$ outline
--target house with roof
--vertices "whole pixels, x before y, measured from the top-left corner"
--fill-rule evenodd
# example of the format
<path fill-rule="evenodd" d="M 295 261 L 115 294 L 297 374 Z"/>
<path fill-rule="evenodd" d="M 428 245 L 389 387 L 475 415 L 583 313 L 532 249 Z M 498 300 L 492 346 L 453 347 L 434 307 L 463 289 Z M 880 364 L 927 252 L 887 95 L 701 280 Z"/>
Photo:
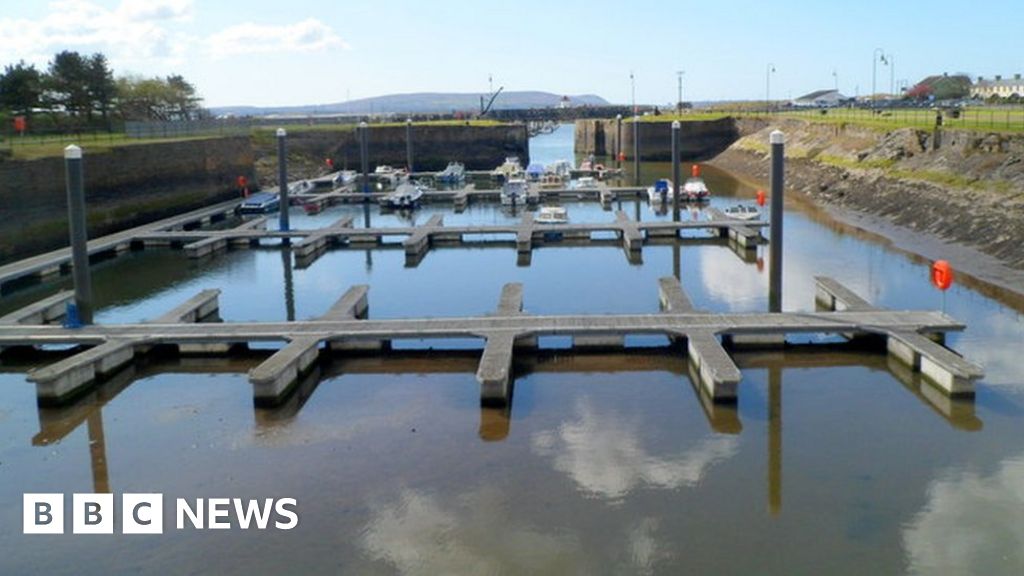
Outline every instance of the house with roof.
<path fill-rule="evenodd" d="M 833 107 L 838 106 L 848 99 L 837 90 L 831 89 L 827 90 L 820 90 L 809 93 L 791 101 L 792 106 L 797 107 Z"/>
<path fill-rule="evenodd" d="M 993 96 L 997 96 L 1001 98 L 1007 98 L 1015 95 L 1019 97 L 1024 95 L 1024 81 L 1019 73 L 1014 75 L 1013 79 L 1004 79 L 997 74 L 992 80 L 987 80 L 982 77 L 978 77 L 978 81 L 971 87 L 971 96 L 975 98 L 987 99 Z"/>

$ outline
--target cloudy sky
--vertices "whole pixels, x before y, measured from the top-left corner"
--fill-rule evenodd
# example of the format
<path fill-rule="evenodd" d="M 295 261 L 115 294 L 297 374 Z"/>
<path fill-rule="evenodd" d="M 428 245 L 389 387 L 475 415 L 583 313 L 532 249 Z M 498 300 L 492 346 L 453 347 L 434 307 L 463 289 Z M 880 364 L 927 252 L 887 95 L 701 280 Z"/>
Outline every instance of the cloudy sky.
<path fill-rule="evenodd" d="M 676 100 L 678 71 L 682 70 L 686 100 L 743 99 L 785 98 L 836 85 L 849 95 L 888 91 L 891 83 L 914 82 L 927 74 L 960 71 L 986 76 L 1024 72 L 1019 29 L 1024 13 L 1020 0 L 989 0 L 981 10 L 959 1 L 899 2 L 875 0 L 839 4 L 804 0 L 735 0 L 730 2 L 586 0 L 497 2 L 382 0 L 310 0 L 226 2 L 195 0 L 0 0 L 0 65 L 23 60 L 42 66 L 60 49 L 107 53 L 116 71 L 153 75 L 180 73 L 197 85 L 208 105 L 289 105 L 326 103 L 390 93 L 424 91 L 486 92 L 489 78 L 509 90 L 537 89 L 566 94 L 596 93 L 614 102 L 630 102 L 632 71 L 638 102 L 664 103 Z M 888 53 L 887 64 L 874 58 Z"/>

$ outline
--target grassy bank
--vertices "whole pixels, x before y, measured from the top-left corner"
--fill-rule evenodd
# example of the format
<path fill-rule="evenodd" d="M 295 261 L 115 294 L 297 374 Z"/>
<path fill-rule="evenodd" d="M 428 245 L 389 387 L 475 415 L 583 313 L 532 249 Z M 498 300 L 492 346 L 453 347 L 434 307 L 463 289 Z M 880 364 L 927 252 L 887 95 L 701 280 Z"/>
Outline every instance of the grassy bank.
<path fill-rule="evenodd" d="M 727 117 L 796 118 L 816 123 L 860 126 L 880 131 L 887 131 L 905 128 L 930 129 L 936 125 L 937 110 L 925 108 L 879 109 L 875 110 L 856 108 L 833 108 L 829 109 L 812 109 L 788 110 L 767 114 L 763 112 L 739 110 L 701 111 L 679 114 L 667 114 L 644 116 L 640 118 L 640 122 L 704 121 L 715 120 Z M 949 112 L 943 112 L 943 128 L 978 131 L 1019 133 L 1024 132 L 1024 107 L 970 107 L 959 110 L 956 118 Z M 626 118 L 625 122 L 631 122 L 632 118 Z"/>

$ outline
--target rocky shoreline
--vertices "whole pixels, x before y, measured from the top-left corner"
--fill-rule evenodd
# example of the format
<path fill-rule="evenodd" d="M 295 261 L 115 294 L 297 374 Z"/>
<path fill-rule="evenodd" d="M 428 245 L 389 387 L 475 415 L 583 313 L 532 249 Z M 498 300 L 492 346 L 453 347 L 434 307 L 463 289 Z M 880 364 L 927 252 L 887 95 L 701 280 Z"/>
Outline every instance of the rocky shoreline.
<path fill-rule="evenodd" d="M 888 177 L 878 169 L 846 168 L 827 164 L 804 157 L 790 157 L 787 152 L 786 192 L 807 199 L 842 224 L 883 237 L 896 248 L 929 260 L 944 259 L 950 261 L 963 283 L 1024 310 L 1024 191 L 1019 188 L 1012 194 L 974 189 L 967 190 L 921 181 Z M 767 186 L 770 165 L 768 153 L 741 141 L 710 161 L 715 165 L 761 186 Z M 761 138 L 763 130 L 747 138 Z"/>

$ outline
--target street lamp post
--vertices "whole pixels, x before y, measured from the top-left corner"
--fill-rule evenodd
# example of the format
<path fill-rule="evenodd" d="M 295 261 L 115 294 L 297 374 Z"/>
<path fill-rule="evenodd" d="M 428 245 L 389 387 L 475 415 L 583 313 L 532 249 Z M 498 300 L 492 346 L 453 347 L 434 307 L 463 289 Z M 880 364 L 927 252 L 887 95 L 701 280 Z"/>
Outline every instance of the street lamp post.
<path fill-rule="evenodd" d="M 874 108 L 877 91 L 876 82 L 876 76 L 877 64 L 879 60 L 885 63 L 884 50 L 881 48 L 876 48 L 873 52 L 872 82 L 871 105 Z"/>
<path fill-rule="evenodd" d="M 773 63 L 768 63 L 766 70 L 766 112 L 770 110 L 770 82 L 771 74 L 775 73 L 776 69 Z"/>
<path fill-rule="evenodd" d="M 888 54 L 888 64 L 890 68 L 890 91 L 891 97 L 895 98 L 896 95 L 895 90 L 895 76 L 894 72 L 895 68 L 895 58 L 894 54 Z"/>
<path fill-rule="evenodd" d="M 837 93 L 838 91 L 838 77 L 837 72 L 834 68 L 832 74 L 834 82 L 834 88 Z"/>
<path fill-rule="evenodd" d="M 635 94 L 635 79 L 633 71 L 630 71 L 631 91 L 631 103 L 633 111 L 633 115 L 636 116 L 637 114 L 637 110 Z"/>
<path fill-rule="evenodd" d="M 685 75 L 685 71 L 677 71 L 678 89 L 678 95 L 677 112 L 681 114 L 683 107 L 683 76 Z"/>

